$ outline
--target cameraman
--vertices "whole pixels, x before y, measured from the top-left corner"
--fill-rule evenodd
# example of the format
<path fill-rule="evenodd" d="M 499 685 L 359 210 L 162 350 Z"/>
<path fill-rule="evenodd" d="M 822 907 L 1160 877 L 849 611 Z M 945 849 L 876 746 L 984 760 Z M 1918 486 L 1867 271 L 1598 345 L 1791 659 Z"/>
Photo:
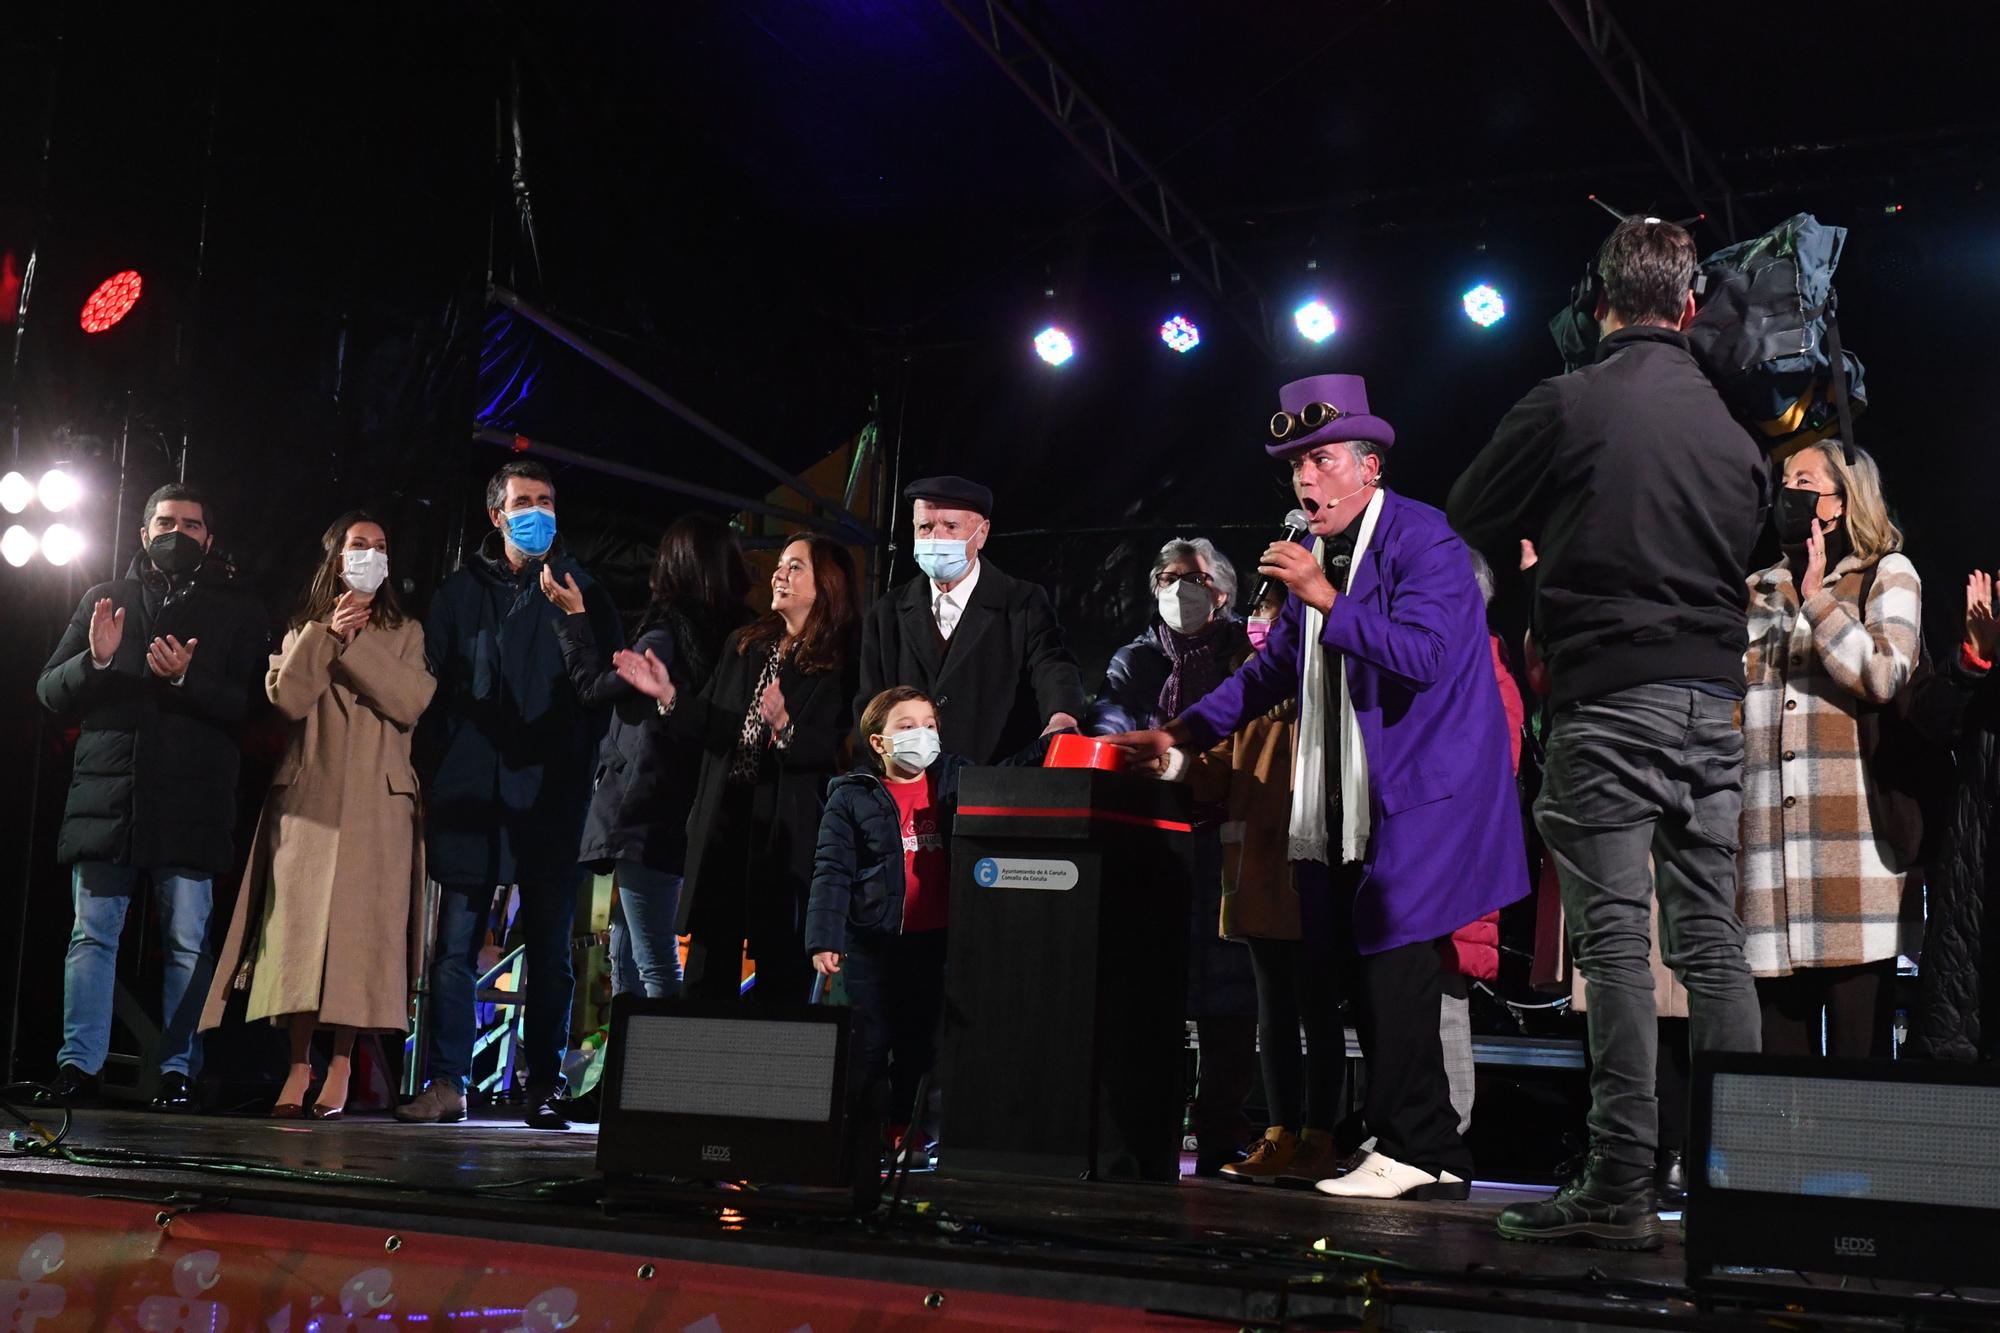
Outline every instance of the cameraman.
<path fill-rule="evenodd" d="M 1656 861 L 1666 959 L 1689 991 L 1694 1048 L 1757 1051 L 1761 1026 L 1736 907 L 1736 864 L 1744 747 L 1737 720 L 1745 688 L 1745 575 L 1768 495 L 1767 463 L 1692 356 L 1684 331 L 1695 317 L 1696 252 L 1690 235 L 1676 224 L 1633 217 L 1621 222 L 1600 250 L 1595 267 L 1602 284 L 1592 313 L 1602 337 L 1594 363 L 1539 384 L 1513 408 L 1449 495 L 1449 519 L 1470 545 L 1497 555 L 1528 539 L 1537 549 L 1532 626 L 1553 680 L 1546 783 L 1536 804 L 1536 823 L 1557 865 L 1577 970 L 1586 977 L 1592 1098 L 1589 1157 L 1579 1174 L 1550 1201 L 1508 1207 L 1497 1220 L 1502 1237 L 1651 1249 L 1661 1244 L 1653 1187 L 1658 1111 L 1653 1085 L 1657 1036 L 1649 958 L 1649 917 L 1655 888 L 1647 857 Z"/>

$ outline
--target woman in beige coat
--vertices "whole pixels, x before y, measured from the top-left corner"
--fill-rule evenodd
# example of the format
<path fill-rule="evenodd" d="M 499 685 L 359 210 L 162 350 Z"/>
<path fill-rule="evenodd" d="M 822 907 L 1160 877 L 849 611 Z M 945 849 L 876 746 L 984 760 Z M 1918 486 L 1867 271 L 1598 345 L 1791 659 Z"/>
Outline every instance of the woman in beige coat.
<path fill-rule="evenodd" d="M 411 730 L 434 692 L 421 624 L 404 616 L 388 576 L 388 541 L 382 525 L 358 510 L 336 520 L 321 539 L 326 555 L 266 676 L 267 695 L 293 722 L 288 746 L 272 781 L 202 1020 L 203 1029 L 218 1025 L 232 990 L 247 992 L 246 1018 L 285 1021 L 291 1034 L 291 1069 L 271 1114 L 278 1118 L 337 1119 L 346 1104 L 353 1044 L 358 1031 L 405 1031 L 424 875 L 417 784 L 410 758 Z M 312 1035 L 322 1025 L 335 1031 L 333 1053 L 319 1097 L 307 1107 Z"/>

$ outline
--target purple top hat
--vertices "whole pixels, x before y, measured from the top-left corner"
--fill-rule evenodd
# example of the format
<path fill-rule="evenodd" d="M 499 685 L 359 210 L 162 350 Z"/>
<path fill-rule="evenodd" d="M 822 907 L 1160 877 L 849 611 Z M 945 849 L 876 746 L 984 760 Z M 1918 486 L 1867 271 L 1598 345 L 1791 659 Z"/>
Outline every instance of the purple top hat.
<path fill-rule="evenodd" d="M 1323 443 L 1363 439 L 1388 449 L 1395 441 L 1394 429 L 1386 420 L 1370 414 L 1364 379 L 1359 375 L 1325 374 L 1286 383 L 1280 390 L 1281 412 L 1274 416 L 1265 446 L 1272 458 L 1286 459 Z"/>

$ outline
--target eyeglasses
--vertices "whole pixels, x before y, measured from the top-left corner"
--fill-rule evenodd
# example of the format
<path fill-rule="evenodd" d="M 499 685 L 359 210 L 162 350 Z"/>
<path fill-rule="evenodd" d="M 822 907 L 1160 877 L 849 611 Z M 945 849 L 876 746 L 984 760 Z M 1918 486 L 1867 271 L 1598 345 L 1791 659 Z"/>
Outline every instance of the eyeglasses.
<path fill-rule="evenodd" d="M 1156 590 L 1165 590 L 1184 580 L 1190 580 L 1205 588 L 1213 588 L 1213 578 L 1208 572 L 1193 570 L 1180 573 L 1163 571 L 1154 578 Z"/>
<path fill-rule="evenodd" d="M 1280 410 L 1270 420 L 1270 432 L 1275 441 L 1285 441 L 1301 433 L 1310 433 L 1345 415 L 1342 409 L 1324 402 L 1313 402 L 1303 406 L 1296 414 Z"/>

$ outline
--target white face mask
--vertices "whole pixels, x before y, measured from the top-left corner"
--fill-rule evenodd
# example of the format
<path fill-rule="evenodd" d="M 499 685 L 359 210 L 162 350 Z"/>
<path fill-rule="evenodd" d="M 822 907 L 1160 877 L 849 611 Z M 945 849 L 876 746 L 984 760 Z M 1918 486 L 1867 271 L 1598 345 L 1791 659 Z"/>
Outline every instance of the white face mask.
<path fill-rule="evenodd" d="M 915 727 L 892 734 L 888 739 L 890 755 L 900 767 L 917 771 L 925 770 L 939 756 L 941 745 L 937 731 L 927 727 Z"/>
<path fill-rule="evenodd" d="M 372 596 L 386 580 L 388 575 L 388 558 L 385 552 L 373 549 L 346 551 L 343 555 L 344 565 L 343 580 L 351 590 L 362 596 Z"/>
<path fill-rule="evenodd" d="M 1212 591 L 1191 579 L 1181 579 L 1166 588 L 1157 590 L 1156 597 L 1160 617 L 1171 629 L 1184 634 L 1195 634 L 1210 622 L 1216 611 Z"/>

